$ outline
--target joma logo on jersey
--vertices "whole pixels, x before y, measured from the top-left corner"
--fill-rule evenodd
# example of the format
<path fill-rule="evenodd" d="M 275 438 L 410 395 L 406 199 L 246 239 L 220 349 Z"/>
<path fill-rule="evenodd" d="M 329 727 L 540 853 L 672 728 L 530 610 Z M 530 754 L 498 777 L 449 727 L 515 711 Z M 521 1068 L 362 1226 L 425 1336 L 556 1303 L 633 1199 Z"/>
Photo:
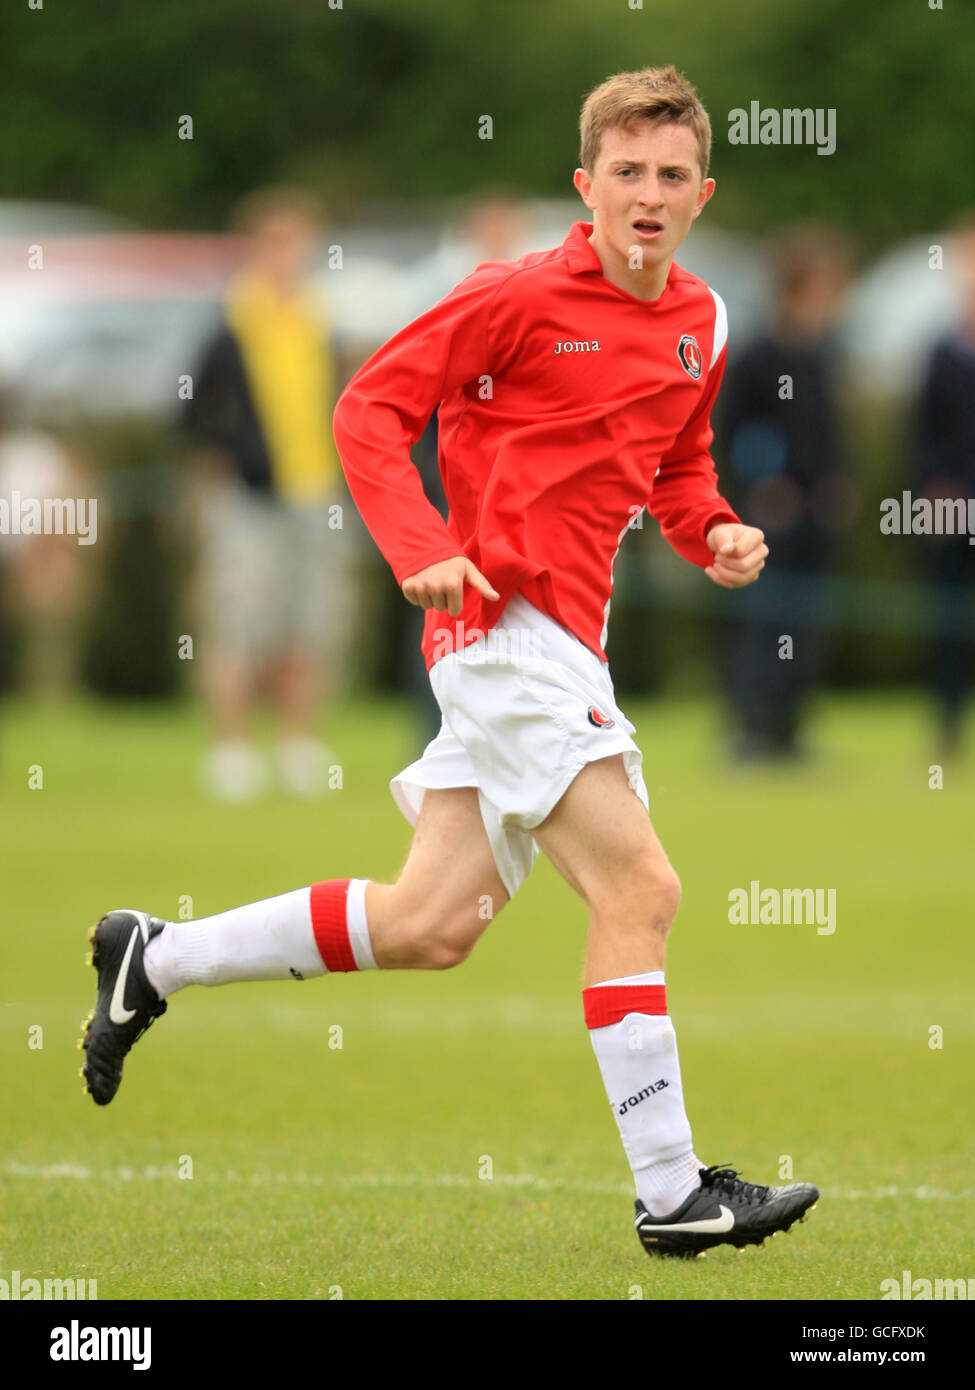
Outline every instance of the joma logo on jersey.
<path fill-rule="evenodd" d="M 683 368 L 695 381 L 700 378 L 702 369 L 702 359 L 700 349 L 695 337 L 685 334 L 680 338 L 677 349 L 677 354 Z"/>
<path fill-rule="evenodd" d="M 573 352 L 589 352 L 601 350 L 598 340 L 576 340 L 574 341 L 560 341 L 556 343 L 553 350 L 556 355 Z"/>

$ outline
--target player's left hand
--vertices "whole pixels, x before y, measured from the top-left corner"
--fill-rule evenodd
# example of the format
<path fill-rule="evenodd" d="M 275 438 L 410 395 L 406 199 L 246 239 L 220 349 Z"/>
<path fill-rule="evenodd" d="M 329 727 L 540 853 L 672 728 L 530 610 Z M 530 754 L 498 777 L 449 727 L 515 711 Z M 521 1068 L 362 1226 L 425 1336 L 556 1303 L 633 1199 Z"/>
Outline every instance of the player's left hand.
<path fill-rule="evenodd" d="M 742 587 L 752 583 L 757 579 L 769 553 L 768 547 L 764 543 L 764 533 L 756 528 L 737 523 L 720 523 L 712 528 L 706 538 L 708 545 L 716 557 L 714 564 L 704 571 L 714 583 L 723 587 L 732 588 Z"/>

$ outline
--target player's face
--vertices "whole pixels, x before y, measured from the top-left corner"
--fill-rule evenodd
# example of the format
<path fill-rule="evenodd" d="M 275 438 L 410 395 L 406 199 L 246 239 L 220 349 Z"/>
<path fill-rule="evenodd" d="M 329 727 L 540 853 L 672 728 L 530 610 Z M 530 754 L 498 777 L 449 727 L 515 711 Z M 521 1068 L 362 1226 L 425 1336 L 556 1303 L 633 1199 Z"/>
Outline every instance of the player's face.
<path fill-rule="evenodd" d="M 575 184 L 587 205 L 594 211 L 594 224 L 601 244 L 635 268 L 651 269 L 669 263 L 714 189 L 714 179 L 702 180 L 696 137 L 688 126 L 644 120 L 631 130 L 611 129 L 604 134 L 592 178 L 578 169 Z"/>

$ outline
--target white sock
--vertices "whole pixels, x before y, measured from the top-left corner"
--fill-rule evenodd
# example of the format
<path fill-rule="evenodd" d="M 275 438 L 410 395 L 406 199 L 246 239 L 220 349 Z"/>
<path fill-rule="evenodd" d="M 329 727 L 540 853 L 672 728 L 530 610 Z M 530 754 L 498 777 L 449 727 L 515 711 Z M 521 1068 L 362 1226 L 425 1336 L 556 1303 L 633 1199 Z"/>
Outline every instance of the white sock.
<path fill-rule="evenodd" d="M 144 956 L 147 978 L 162 999 L 189 984 L 216 985 L 235 982 L 310 978 L 335 971 L 376 968 L 365 913 L 365 879 L 327 881 L 196 921 L 167 923 L 162 932 L 148 943 Z"/>
<path fill-rule="evenodd" d="M 665 973 L 650 972 L 603 982 L 582 992 L 591 1041 L 634 1178 L 637 1195 L 654 1217 L 674 1212 L 700 1184 L 699 1169 L 703 1166 L 694 1155 L 690 1126 L 685 1111 L 674 1028 L 666 1012 Z"/>

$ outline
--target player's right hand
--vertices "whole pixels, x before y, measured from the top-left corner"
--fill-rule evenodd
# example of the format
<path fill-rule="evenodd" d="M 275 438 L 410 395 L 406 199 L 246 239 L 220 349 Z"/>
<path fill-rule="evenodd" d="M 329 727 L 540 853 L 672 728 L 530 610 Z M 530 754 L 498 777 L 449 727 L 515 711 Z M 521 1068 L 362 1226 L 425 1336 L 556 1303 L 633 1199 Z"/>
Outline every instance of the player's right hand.
<path fill-rule="evenodd" d="M 431 607 L 447 612 L 454 617 L 459 616 L 463 606 L 463 589 L 465 581 L 490 601 L 499 601 L 500 595 L 466 556 L 457 556 L 430 566 L 405 579 L 401 586 L 404 595 L 410 603 L 426 609 Z"/>

